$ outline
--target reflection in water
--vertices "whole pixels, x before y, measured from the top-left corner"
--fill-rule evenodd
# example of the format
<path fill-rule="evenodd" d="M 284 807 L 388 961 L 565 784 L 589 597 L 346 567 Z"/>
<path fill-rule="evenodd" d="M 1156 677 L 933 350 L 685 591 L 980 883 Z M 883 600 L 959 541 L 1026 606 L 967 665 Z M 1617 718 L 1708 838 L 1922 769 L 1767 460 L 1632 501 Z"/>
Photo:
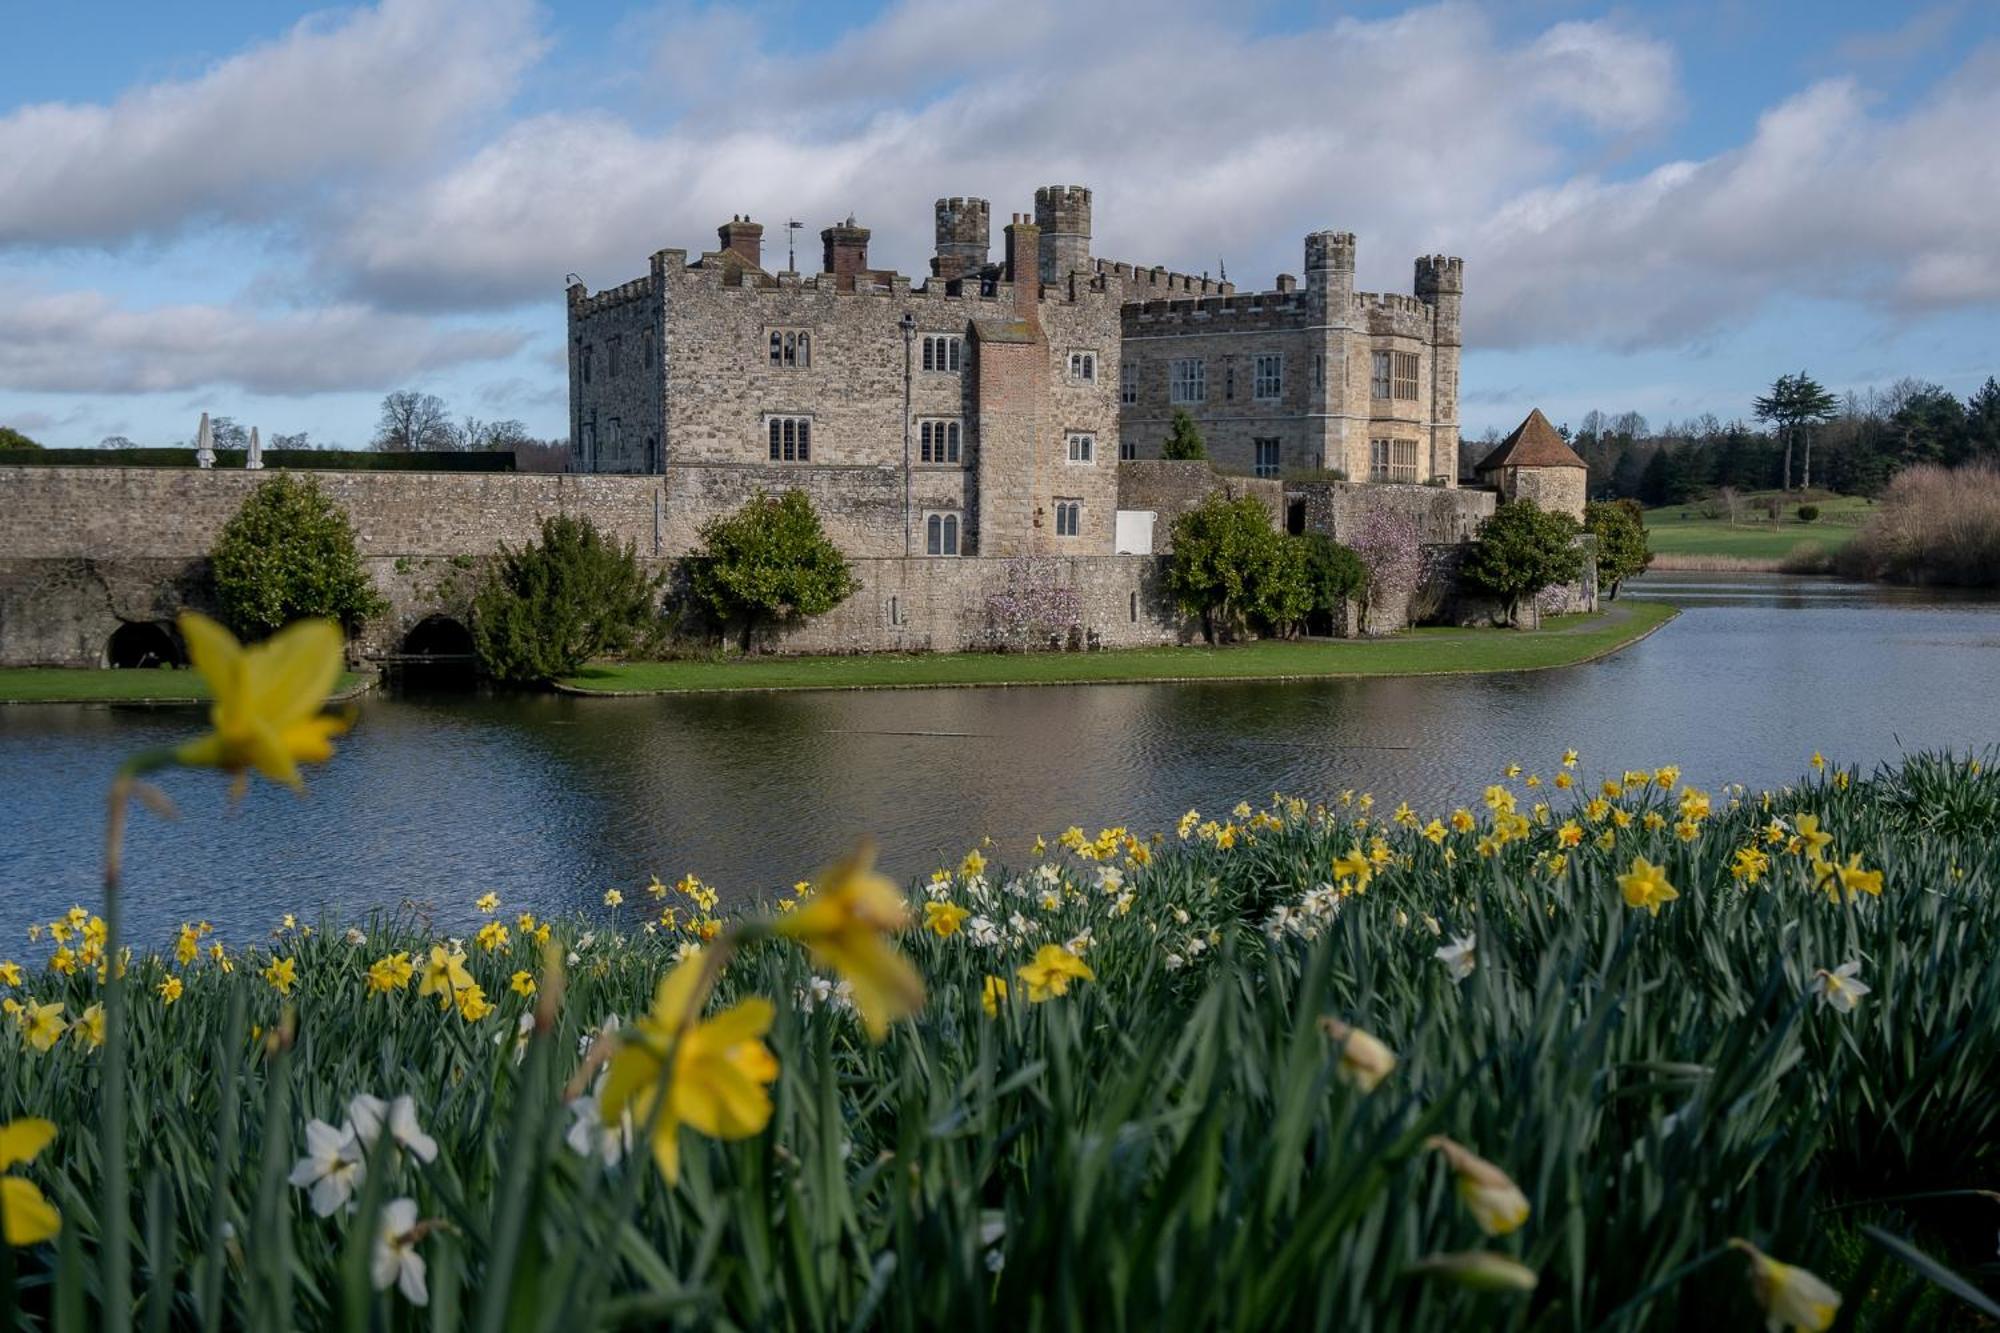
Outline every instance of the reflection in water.
<path fill-rule="evenodd" d="M 891 869 L 912 875 L 960 854 L 982 832 L 1017 860 L 1035 834 L 1115 823 L 1162 829 L 1190 805 L 1211 811 L 1278 791 L 1321 797 L 1351 786 L 1434 810 L 1469 799 L 1509 760 L 1549 772 L 1566 744 L 1582 749 L 1588 776 L 1675 760 L 1694 782 L 1773 784 L 1798 776 L 1812 749 L 1865 765 L 1909 749 L 2000 742 L 2000 605 L 1814 580 L 1652 575 L 1629 594 L 1686 600 L 1687 613 L 1640 645 L 1587 667 L 1490 677 L 741 695 L 594 701 L 522 695 L 415 694 L 370 699 L 335 762 L 312 774 L 305 799 L 260 784 L 234 813 L 213 774 L 169 774 L 163 783 L 185 814 L 177 823 L 135 817 L 128 855 L 134 929 L 161 939 L 178 920 L 209 917 L 242 944 L 286 910 L 351 919 L 410 900 L 437 904 L 443 922 L 463 924 L 473 896 L 496 889 L 507 907 L 550 911 L 595 905 L 604 887 L 695 871 L 733 893 L 771 889 L 813 872 L 862 832 L 878 836 Z M 16 816 L 0 846 L 0 932 L 94 898 L 104 783 L 122 754 L 184 735 L 199 719 L 183 710 L 0 708 L 0 778 Z"/>

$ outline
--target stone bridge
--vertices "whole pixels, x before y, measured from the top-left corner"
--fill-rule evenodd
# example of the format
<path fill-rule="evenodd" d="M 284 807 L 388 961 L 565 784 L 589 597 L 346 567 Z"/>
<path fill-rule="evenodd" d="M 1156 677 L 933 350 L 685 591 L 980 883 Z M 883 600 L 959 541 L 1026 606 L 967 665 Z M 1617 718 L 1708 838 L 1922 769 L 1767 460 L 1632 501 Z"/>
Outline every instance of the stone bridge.
<path fill-rule="evenodd" d="M 157 468 L 0 466 L 0 666 L 138 665 L 179 651 L 169 626 L 180 608 L 214 609 L 206 556 L 223 526 L 267 472 Z M 662 555 L 661 479 L 643 476 L 510 473 L 434 473 L 329 471 L 308 473 L 351 518 L 362 562 L 391 608 L 364 627 L 355 650 L 374 659 L 468 647 L 469 602 L 480 564 L 500 548 L 537 538 L 544 516 L 583 515 L 648 560 Z"/>

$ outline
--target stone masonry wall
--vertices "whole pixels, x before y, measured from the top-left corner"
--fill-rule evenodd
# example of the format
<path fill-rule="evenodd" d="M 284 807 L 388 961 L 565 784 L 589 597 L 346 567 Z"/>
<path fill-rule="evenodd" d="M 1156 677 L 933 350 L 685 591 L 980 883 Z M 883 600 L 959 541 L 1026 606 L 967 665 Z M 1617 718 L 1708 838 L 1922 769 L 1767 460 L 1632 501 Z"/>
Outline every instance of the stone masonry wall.
<path fill-rule="evenodd" d="M 1153 512 L 1153 553 L 1163 555 L 1171 551 L 1173 523 L 1186 511 L 1196 507 L 1218 490 L 1231 497 L 1247 495 L 1256 497 L 1269 512 L 1275 526 L 1284 523 L 1284 487 L 1279 481 L 1217 474 L 1207 462 L 1152 459 L 1120 464 L 1118 471 L 1118 510 Z"/>
<path fill-rule="evenodd" d="M 1351 541 L 1363 517 L 1372 510 L 1386 510 L 1407 516 L 1416 523 L 1421 543 L 1442 544 L 1462 542 L 1474 536 L 1480 523 L 1494 512 L 1498 497 L 1491 490 L 1386 484 L 1358 484 L 1350 482 L 1295 483 L 1285 488 L 1287 502 L 1305 505 L 1304 528 L 1344 542 Z"/>

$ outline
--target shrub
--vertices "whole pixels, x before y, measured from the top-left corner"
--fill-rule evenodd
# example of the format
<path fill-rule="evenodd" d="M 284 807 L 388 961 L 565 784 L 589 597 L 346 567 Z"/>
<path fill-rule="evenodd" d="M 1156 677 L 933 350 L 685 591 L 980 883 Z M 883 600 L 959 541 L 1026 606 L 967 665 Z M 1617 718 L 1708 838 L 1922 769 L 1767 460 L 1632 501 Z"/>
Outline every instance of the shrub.
<path fill-rule="evenodd" d="M 1950 469 L 1928 463 L 1909 467 L 1895 477 L 1859 534 L 1834 557 L 1840 572 L 1854 577 L 1972 587 L 2000 586 L 2000 469 L 1987 462 Z"/>
<path fill-rule="evenodd" d="M 16 429 L 8 426 L 0 426 L 0 450 L 43 450 L 43 445 Z"/>
<path fill-rule="evenodd" d="M 1253 616 L 1280 630 L 1304 614 L 1305 592 L 1303 551 L 1292 555 L 1263 505 L 1252 497 L 1232 498 L 1218 491 L 1178 517 L 1173 526 L 1173 549 L 1167 572 L 1167 587 L 1184 613 L 1199 617 L 1207 642 L 1216 643 L 1242 635 Z"/>
<path fill-rule="evenodd" d="M 1584 527 L 1597 538 L 1597 564 L 1600 583 L 1608 587 L 1608 596 L 1615 599 L 1623 581 L 1644 571 L 1652 560 L 1641 508 L 1629 499 L 1610 502 L 1592 502 L 1585 507 Z"/>
<path fill-rule="evenodd" d="M 842 552 L 827 536 L 804 491 L 793 489 L 774 499 L 761 490 L 736 513 L 712 520 L 701 529 L 702 548 L 688 560 L 688 588 L 695 605 L 719 628 L 741 621 L 743 650 L 750 650 L 756 628 L 763 623 L 784 623 L 823 614 L 847 598 L 857 585 Z"/>
<path fill-rule="evenodd" d="M 1190 415 L 1183 409 L 1177 409 L 1172 419 L 1169 438 L 1163 444 L 1162 457 L 1167 460 L 1184 461 L 1198 461 L 1207 459 L 1205 442 Z"/>
<path fill-rule="evenodd" d="M 1302 549 L 1305 561 L 1304 582 L 1309 598 L 1308 612 L 1312 614 L 1338 616 L 1347 600 L 1362 597 L 1368 580 L 1368 571 L 1360 556 L 1352 549 L 1322 534 L 1309 533 L 1293 539 Z"/>
<path fill-rule="evenodd" d="M 586 518 L 559 516 L 543 520 L 540 545 L 532 542 L 517 550 L 502 546 L 500 557 L 474 598 L 472 627 L 475 651 L 484 670 L 497 679 L 538 684 L 574 673 L 591 659 L 627 648 L 655 617 L 658 580 L 640 570 L 632 544 L 620 547 Z"/>
<path fill-rule="evenodd" d="M 1361 590 L 1365 623 L 1369 612 L 1413 594 L 1421 576 L 1422 560 L 1420 536 L 1414 520 L 1399 512 L 1377 509 L 1370 511 L 1360 523 L 1352 548 L 1366 570 L 1366 579 Z"/>
<path fill-rule="evenodd" d="M 1056 561 L 1022 557 L 1009 562 L 1004 590 L 989 595 L 985 607 L 988 643 L 994 648 L 1020 651 L 1065 647 L 1081 636 L 1082 602 L 1075 589 L 1058 581 Z"/>
<path fill-rule="evenodd" d="M 1821 515 L 1820 507 L 1815 504 L 1802 504 L 1797 507 L 1796 514 L 1801 522 L 1810 524 L 1818 520 Z"/>
<path fill-rule="evenodd" d="M 222 618 L 244 637 L 264 637 L 300 618 L 325 617 L 351 631 L 386 607 L 360 563 L 352 528 L 346 513 L 322 491 L 315 479 L 278 474 L 258 484 L 223 528 L 209 557 Z"/>
<path fill-rule="evenodd" d="M 1547 587 L 1576 579 L 1581 574 L 1583 554 L 1575 542 L 1581 527 L 1567 514 L 1543 510 L 1531 499 L 1521 499 L 1501 504 L 1482 524 L 1462 567 L 1462 575 L 1471 586 L 1503 600 L 1508 621 L 1516 621 L 1521 603 Z"/>

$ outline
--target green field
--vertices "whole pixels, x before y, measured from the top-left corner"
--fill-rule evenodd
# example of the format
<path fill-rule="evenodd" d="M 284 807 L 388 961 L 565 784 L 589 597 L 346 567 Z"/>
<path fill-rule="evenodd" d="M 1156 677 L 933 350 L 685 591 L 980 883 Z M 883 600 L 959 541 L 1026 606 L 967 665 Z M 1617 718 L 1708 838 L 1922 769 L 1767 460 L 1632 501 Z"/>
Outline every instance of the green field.
<path fill-rule="evenodd" d="M 1822 512 L 1817 522 L 1804 523 L 1796 517 L 1797 503 L 1788 501 L 1776 526 L 1757 507 L 1762 497 L 1747 497 L 1740 506 L 1741 517 L 1733 524 L 1727 516 L 1727 508 L 1717 501 L 1658 507 L 1645 513 L 1651 549 L 1660 557 L 1715 557 L 1778 562 L 1804 543 L 1813 543 L 1830 552 L 1856 536 L 1873 506 L 1860 497 L 1830 497 L 1816 501 Z M 1704 510 L 1715 510 L 1716 516 L 1710 518 Z"/>
<path fill-rule="evenodd" d="M 1538 631 L 1424 628 L 1382 640 L 1263 641 L 1224 647 L 1190 646 L 1101 651 L 1092 653 L 864 655 L 594 665 L 562 683 L 567 690 L 611 694 L 761 690 L 1093 683 L 1202 679 L 1263 679 L 1470 673 L 1534 669 L 1567 665 L 1600 656 L 1650 632 L 1675 614 L 1673 607 L 1648 603 L 1618 603 L 1604 615 L 1553 617 Z"/>
<path fill-rule="evenodd" d="M 67 703 L 80 702 L 199 703 L 210 697 L 203 679 L 193 670 L 148 668 L 140 669 L 0 668 L 0 703 Z M 351 691 L 362 679 L 358 674 L 345 672 L 335 690 L 336 697 Z"/>

